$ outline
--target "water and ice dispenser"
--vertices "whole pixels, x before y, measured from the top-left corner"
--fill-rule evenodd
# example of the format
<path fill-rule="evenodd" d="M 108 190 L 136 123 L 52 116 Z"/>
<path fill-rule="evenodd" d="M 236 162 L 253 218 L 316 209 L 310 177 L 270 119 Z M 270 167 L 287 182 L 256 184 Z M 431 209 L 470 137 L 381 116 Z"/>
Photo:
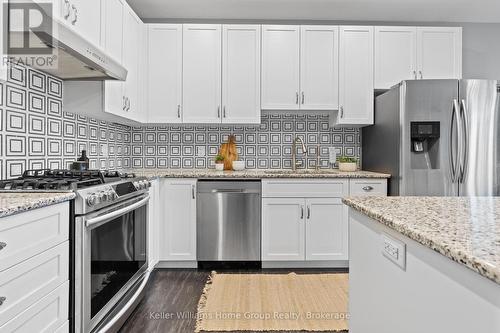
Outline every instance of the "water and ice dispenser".
<path fill-rule="evenodd" d="M 439 169 L 439 154 L 440 122 L 431 122 L 428 121 L 424 122 L 411 122 L 411 163 L 413 169 Z"/>

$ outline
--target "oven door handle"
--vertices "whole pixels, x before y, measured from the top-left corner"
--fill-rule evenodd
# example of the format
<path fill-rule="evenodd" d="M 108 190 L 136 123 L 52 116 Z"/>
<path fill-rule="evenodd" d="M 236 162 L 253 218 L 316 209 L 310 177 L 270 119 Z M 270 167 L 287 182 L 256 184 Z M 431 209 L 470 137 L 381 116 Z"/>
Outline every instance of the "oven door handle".
<path fill-rule="evenodd" d="M 90 227 L 101 222 L 112 219 L 121 215 L 125 214 L 138 208 L 142 206 L 148 202 L 150 198 L 149 194 L 145 198 L 131 205 L 104 215 L 93 218 L 86 221 L 86 227 Z"/>

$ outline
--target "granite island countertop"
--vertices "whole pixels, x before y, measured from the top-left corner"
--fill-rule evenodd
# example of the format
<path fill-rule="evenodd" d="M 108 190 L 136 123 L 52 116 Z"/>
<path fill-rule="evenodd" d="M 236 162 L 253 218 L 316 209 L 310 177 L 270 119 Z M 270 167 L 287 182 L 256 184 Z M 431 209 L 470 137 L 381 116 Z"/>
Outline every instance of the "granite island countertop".
<path fill-rule="evenodd" d="M 461 197 L 353 197 L 342 199 L 345 204 L 358 211 L 419 243 L 475 271 L 481 275 L 495 282 L 500 284 L 500 197 L 475 197 L 471 198 Z"/>
<path fill-rule="evenodd" d="M 213 169 L 128 169 L 127 172 L 136 174 L 138 176 L 144 176 L 150 178 L 160 177 L 167 178 L 213 178 L 256 179 L 302 178 L 347 178 L 362 178 L 385 179 L 390 178 L 390 175 L 386 174 L 365 171 L 343 172 L 333 169 L 324 169 L 316 170 L 312 169 L 292 171 L 293 170 L 265 169 L 259 169 L 239 171 L 217 171 Z"/>
<path fill-rule="evenodd" d="M 72 192 L 20 192 L 16 193 L 12 192 L 0 193 L 0 218 L 24 212 L 31 210 L 48 206 L 60 203 L 74 199 L 76 195 Z"/>

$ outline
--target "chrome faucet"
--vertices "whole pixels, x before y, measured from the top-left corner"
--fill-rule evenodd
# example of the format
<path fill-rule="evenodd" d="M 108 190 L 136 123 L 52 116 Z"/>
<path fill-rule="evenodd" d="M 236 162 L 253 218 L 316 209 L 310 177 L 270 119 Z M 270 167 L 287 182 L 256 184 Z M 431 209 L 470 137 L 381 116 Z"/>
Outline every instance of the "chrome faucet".
<path fill-rule="evenodd" d="M 297 143 L 299 143 L 301 144 L 300 148 L 301 148 L 303 154 L 307 155 L 307 149 L 304 142 L 301 137 L 296 137 L 293 142 L 292 157 L 292 170 L 295 171 L 296 171 L 298 166 L 299 168 L 302 164 L 301 161 L 297 161 Z"/>

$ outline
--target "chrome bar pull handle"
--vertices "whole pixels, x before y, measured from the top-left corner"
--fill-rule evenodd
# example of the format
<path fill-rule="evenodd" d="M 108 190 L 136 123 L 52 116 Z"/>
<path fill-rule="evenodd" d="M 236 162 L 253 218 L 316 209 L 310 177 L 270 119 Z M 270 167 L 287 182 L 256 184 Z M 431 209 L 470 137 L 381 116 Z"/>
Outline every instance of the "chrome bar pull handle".
<path fill-rule="evenodd" d="M 366 186 L 362 188 L 364 191 L 369 192 L 373 190 L 374 188 L 371 186 Z"/>
<path fill-rule="evenodd" d="M 196 199 L 195 190 L 195 185 L 193 185 L 191 186 L 192 194 L 192 198 L 193 200 Z"/>
<path fill-rule="evenodd" d="M 5 297 L 0 297 L 0 306 L 4 305 L 2 304 L 8 299 Z"/>
<path fill-rule="evenodd" d="M 310 219 L 311 217 L 311 210 L 310 206 L 307 206 L 307 219 Z"/>
<path fill-rule="evenodd" d="M 304 206 L 301 205 L 301 215 L 300 219 L 304 219 Z"/>
<path fill-rule="evenodd" d="M 343 106 L 340 106 L 340 118 L 343 118 L 344 114 L 344 110 Z"/>
<path fill-rule="evenodd" d="M 305 94 L 306 93 L 302 92 L 302 99 L 301 103 L 304 104 L 305 102 Z"/>
<path fill-rule="evenodd" d="M 462 143 L 461 156 L 461 163 L 459 167 L 459 183 L 463 183 L 465 179 L 465 175 L 467 171 L 468 157 L 469 140 L 468 125 L 468 111 L 467 106 L 465 100 L 462 99 L 460 105 L 460 116 L 462 123 L 462 138 L 461 145 Z"/>
<path fill-rule="evenodd" d="M 223 117 L 226 118 L 226 106 L 224 106 L 223 109 Z"/>
<path fill-rule="evenodd" d="M 220 118 L 221 117 L 220 112 L 220 106 L 218 106 L 217 109 L 218 118 Z"/>
<path fill-rule="evenodd" d="M 420 79 L 423 79 L 423 74 L 421 70 L 419 70 Z"/>
<path fill-rule="evenodd" d="M 417 78 L 417 74 L 416 70 L 413 70 L 413 76 L 416 81 Z"/>
<path fill-rule="evenodd" d="M 181 118 L 181 109 L 180 111 L 181 108 L 180 103 L 177 107 L 177 114 L 178 118 Z"/>
<path fill-rule="evenodd" d="M 3 250 L 7 245 L 5 242 L 0 242 L 0 250 Z"/>
<path fill-rule="evenodd" d="M 453 133 L 454 124 L 456 123 L 457 133 L 460 133 L 461 130 L 460 125 L 460 121 L 458 116 L 458 112 L 459 108 L 458 102 L 455 98 L 453 101 L 453 105 L 451 121 L 450 129 L 449 144 L 450 154 L 449 152 L 450 162 L 451 177 L 452 183 L 455 183 L 457 179 L 457 159 L 453 152 L 454 145 L 453 144 L 455 139 Z M 461 148 L 460 139 L 458 142 L 459 147 L 458 148 L 458 152 L 461 152 L 460 146 Z"/>
<path fill-rule="evenodd" d="M 71 13 L 71 6 L 69 0 L 64 0 L 64 15 L 63 13 L 64 19 L 68 19 L 70 17 Z"/>
<path fill-rule="evenodd" d="M 295 104 L 297 104 L 298 106 L 299 102 L 299 94 L 300 93 L 296 92 L 296 97 Z"/>

